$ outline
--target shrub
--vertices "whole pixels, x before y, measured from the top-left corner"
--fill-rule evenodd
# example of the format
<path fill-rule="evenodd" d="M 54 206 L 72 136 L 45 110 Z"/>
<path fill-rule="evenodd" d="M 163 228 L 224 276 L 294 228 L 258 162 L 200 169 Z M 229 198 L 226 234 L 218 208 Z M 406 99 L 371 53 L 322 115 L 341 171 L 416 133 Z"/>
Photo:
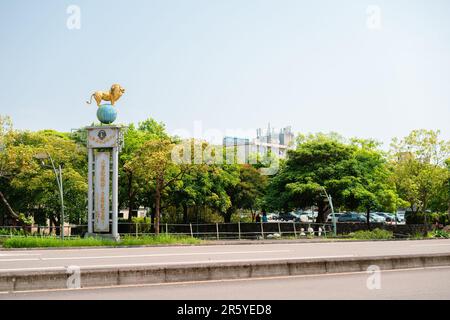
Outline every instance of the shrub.
<path fill-rule="evenodd" d="M 196 244 L 200 243 L 200 240 L 190 237 L 183 236 L 169 235 L 162 234 L 158 236 L 147 236 L 139 237 L 125 236 L 120 242 L 121 245 L 131 246 L 134 245 L 146 245 L 169 244 Z"/>
<path fill-rule="evenodd" d="M 427 233 L 425 236 L 423 233 L 419 232 L 416 232 L 414 233 L 408 237 L 408 239 L 415 240 L 420 240 L 426 238 L 430 238 L 431 236 Z"/>
<path fill-rule="evenodd" d="M 448 213 L 427 213 L 427 220 L 428 224 L 433 224 L 437 221 L 439 221 L 439 224 L 446 225 L 450 224 L 450 221 Z M 425 214 L 423 213 L 414 213 L 408 212 L 406 215 L 406 223 L 409 224 L 424 224 L 425 222 Z"/>
<path fill-rule="evenodd" d="M 8 228 L 6 229 L 0 229 L 0 236 L 11 236 L 9 235 L 18 236 L 25 236 L 26 234 L 25 230 L 24 230 L 21 228 Z"/>
<path fill-rule="evenodd" d="M 31 216 L 27 216 L 23 213 L 19 213 L 18 219 L 23 225 L 30 226 L 34 224 L 34 218 Z"/>
<path fill-rule="evenodd" d="M 143 233 L 150 233 L 151 231 L 151 219 L 148 217 L 134 217 L 132 218 L 133 228 L 138 228 L 136 229 L 138 230 L 135 229 L 134 232 Z"/>
<path fill-rule="evenodd" d="M 435 238 L 444 238 L 449 239 L 450 237 L 450 233 L 443 230 L 434 230 L 431 234 L 432 237 Z"/>
<path fill-rule="evenodd" d="M 365 230 L 357 231 L 349 234 L 350 237 L 355 239 L 362 240 L 388 239 L 392 239 L 393 237 L 393 232 L 377 228 L 371 231 Z"/>
<path fill-rule="evenodd" d="M 148 217 L 132 217 L 131 221 L 133 222 L 131 223 L 145 224 L 149 224 L 151 223 L 151 219 Z"/>

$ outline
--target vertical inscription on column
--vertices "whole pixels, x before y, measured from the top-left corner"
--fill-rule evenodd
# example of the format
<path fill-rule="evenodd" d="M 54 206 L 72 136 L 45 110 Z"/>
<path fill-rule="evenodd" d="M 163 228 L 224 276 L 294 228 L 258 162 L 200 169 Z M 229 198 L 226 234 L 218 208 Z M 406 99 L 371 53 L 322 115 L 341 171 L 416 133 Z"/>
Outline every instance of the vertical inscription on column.
<path fill-rule="evenodd" d="M 95 196 L 95 209 L 94 228 L 94 232 L 109 232 L 109 186 L 110 176 L 109 178 L 110 170 L 110 152 L 97 152 L 95 159 L 95 186 L 94 190 Z"/>

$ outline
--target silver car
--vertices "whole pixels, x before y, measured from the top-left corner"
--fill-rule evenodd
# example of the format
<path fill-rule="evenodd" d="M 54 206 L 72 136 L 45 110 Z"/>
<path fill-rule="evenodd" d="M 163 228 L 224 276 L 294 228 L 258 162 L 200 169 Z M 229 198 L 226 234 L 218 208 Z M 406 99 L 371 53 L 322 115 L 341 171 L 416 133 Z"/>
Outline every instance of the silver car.
<path fill-rule="evenodd" d="M 374 212 L 371 212 L 370 215 L 370 222 L 375 223 L 386 223 L 386 217 L 385 217 Z"/>
<path fill-rule="evenodd" d="M 333 215 L 334 214 L 330 213 L 327 218 L 327 222 L 329 223 L 333 223 Z M 339 217 L 344 214 L 346 213 L 334 213 L 335 218 L 335 222 L 338 222 Z"/>

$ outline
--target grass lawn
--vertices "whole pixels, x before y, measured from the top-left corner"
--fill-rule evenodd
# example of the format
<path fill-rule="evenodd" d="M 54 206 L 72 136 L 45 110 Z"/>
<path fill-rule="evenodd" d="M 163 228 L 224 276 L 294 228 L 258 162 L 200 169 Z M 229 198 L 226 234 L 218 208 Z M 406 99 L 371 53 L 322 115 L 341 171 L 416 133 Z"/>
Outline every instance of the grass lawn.
<path fill-rule="evenodd" d="M 109 246 L 113 246 L 117 247 L 124 246 L 155 245 L 170 244 L 174 245 L 179 244 L 197 244 L 201 243 L 201 240 L 195 238 L 183 236 L 162 235 L 158 236 L 152 236 L 138 237 L 138 238 L 127 236 L 123 238 L 118 242 L 111 240 L 99 238 L 72 238 L 63 240 L 53 237 L 14 237 L 6 239 L 3 243 L 3 248 L 33 248 L 56 247 L 88 247 Z"/>

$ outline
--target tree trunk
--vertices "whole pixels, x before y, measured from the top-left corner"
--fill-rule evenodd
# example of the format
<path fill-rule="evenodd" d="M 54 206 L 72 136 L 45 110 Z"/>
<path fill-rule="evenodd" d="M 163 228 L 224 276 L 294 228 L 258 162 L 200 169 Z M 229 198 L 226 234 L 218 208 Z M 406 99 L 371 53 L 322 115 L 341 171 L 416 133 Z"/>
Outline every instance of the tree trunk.
<path fill-rule="evenodd" d="M 134 196 L 132 192 L 132 174 L 129 174 L 128 177 L 128 207 L 129 212 L 128 217 L 128 222 L 130 223 L 132 220 L 133 200 Z"/>
<path fill-rule="evenodd" d="M 224 222 L 226 223 L 230 223 L 231 221 L 232 214 L 236 211 L 235 208 L 232 207 L 228 209 L 227 210 L 223 215 L 224 217 Z"/>
<path fill-rule="evenodd" d="M 189 219 L 188 218 L 188 206 L 184 203 L 182 204 L 183 212 L 183 223 L 186 224 L 187 224 Z"/>
<path fill-rule="evenodd" d="M 427 210 L 428 203 L 427 196 L 426 193 L 423 200 L 422 211 L 424 215 L 424 221 L 425 225 L 428 225 L 428 221 Z"/>
<path fill-rule="evenodd" d="M 371 230 L 370 217 L 370 208 L 366 208 L 367 212 L 366 210 L 367 225 L 369 231 Z"/>
<path fill-rule="evenodd" d="M 153 233 L 154 233 L 154 229 L 155 215 L 155 211 L 153 206 L 149 206 L 150 222 L 150 232 Z"/>
<path fill-rule="evenodd" d="M 17 221 L 18 221 L 18 216 L 14 211 L 9 204 L 7 200 L 1 191 L 0 192 L 0 197 L 3 203 L 7 210 L 8 215 L 13 219 Z"/>
<path fill-rule="evenodd" d="M 160 211 L 161 193 L 160 186 L 157 182 L 155 196 L 155 220 L 154 224 L 155 230 L 155 235 L 159 235 L 160 229 Z"/>
<path fill-rule="evenodd" d="M 449 221 L 450 223 L 450 202 L 449 200 L 448 207 L 448 211 Z"/>
<path fill-rule="evenodd" d="M 449 199 L 448 202 L 448 211 L 449 225 L 450 223 L 450 176 L 447 181 L 447 188 L 448 188 L 447 190 Z M 449 169 L 449 175 L 450 173 L 450 159 L 448 163 L 447 161 L 448 171 Z"/>
<path fill-rule="evenodd" d="M 55 228 L 55 233 L 56 235 L 60 235 L 61 234 L 60 232 L 60 228 L 58 228 L 60 225 L 58 221 L 57 221 L 55 217 L 51 217 L 50 220 L 51 225 L 52 225 L 52 223 Z"/>
<path fill-rule="evenodd" d="M 317 223 L 325 223 L 326 221 L 326 214 L 328 210 L 328 209 L 325 203 L 321 202 L 319 202 L 317 207 L 318 209 L 318 216 L 316 222 Z M 313 207 L 312 206 L 311 209 L 313 215 L 314 213 Z"/>

